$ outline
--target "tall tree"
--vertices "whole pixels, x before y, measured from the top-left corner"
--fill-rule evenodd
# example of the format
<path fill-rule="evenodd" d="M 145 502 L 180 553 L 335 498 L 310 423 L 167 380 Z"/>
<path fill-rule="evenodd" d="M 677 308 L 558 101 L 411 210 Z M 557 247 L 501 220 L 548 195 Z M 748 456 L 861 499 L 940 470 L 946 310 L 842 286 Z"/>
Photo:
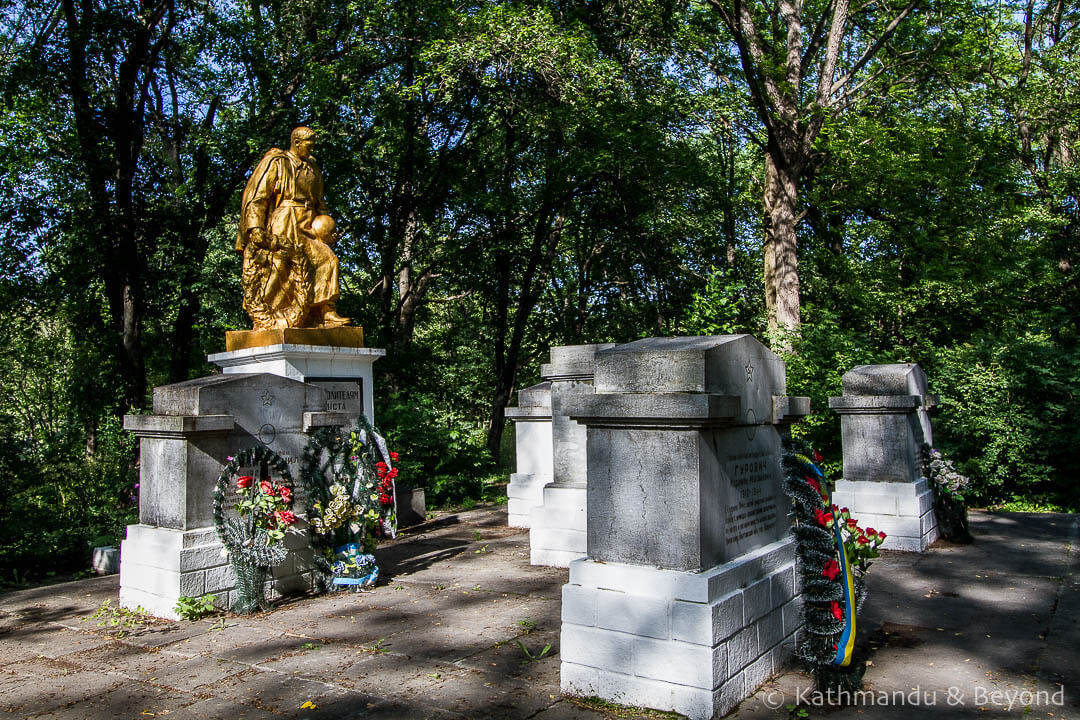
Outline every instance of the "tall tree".
<path fill-rule="evenodd" d="M 709 0 L 737 47 L 746 91 L 764 131 L 763 149 L 765 157 L 763 196 L 765 218 L 764 259 L 765 298 L 771 334 L 779 338 L 779 348 L 792 349 L 790 334 L 797 334 L 801 324 L 800 292 L 796 232 L 800 218 L 799 188 L 814 158 L 814 144 L 826 119 L 852 107 L 881 75 L 899 65 L 913 65 L 916 57 L 890 48 L 890 42 L 916 9 L 921 0 L 890 0 L 852 5 L 846 0 Z"/>

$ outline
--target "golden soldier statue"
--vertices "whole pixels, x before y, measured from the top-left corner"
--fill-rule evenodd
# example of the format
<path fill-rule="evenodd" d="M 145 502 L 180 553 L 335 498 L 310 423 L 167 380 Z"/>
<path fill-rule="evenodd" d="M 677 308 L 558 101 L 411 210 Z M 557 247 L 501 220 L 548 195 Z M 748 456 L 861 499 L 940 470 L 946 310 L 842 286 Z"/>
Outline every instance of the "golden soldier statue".
<path fill-rule="evenodd" d="M 335 241 L 334 223 L 323 200 L 323 182 L 321 172 L 312 155 L 314 132 L 305 126 L 292 130 L 290 150 L 272 148 L 257 165 L 244 190 L 236 246 L 237 251 L 243 253 L 243 306 L 252 319 L 255 330 L 294 328 L 332 328 L 347 325 L 350 320 L 337 314 L 335 307 L 339 294 L 338 259 L 328 245 Z"/>

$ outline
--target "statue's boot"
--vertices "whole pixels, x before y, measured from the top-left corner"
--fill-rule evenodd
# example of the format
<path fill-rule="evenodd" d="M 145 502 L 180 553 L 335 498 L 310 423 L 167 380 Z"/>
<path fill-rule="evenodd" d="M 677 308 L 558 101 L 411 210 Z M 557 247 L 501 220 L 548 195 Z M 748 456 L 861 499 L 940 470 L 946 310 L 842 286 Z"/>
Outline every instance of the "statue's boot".
<path fill-rule="evenodd" d="M 322 319 L 324 327 L 330 328 L 344 326 L 350 324 L 350 318 L 340 316 L 332 306 L 327 306 L 323 313 Z"/>

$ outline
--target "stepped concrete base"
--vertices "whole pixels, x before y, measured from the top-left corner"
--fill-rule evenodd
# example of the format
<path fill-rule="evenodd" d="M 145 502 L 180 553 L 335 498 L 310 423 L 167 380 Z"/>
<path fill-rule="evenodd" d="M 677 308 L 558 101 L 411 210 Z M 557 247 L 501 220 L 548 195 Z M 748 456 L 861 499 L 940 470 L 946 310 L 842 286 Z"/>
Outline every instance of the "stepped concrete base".
<path fill-rule="evenodd" d="M 530 561 L 532 565 L 559 567 L 569 567 L 571 561 L 584 557 L 587 553 L 587 517 L 586 513 L 587 491 L 585 487 L 565 487 L 550 485 L 543 488 L 543 504 L 532 509 L 530 523 Z"/>
<path fill-rule="evenodd" d="M 139 607 L 158 618 L 180 619 L 174 608 L 180 596 L 197 597 L 214 593 L 218 607 L 231 607 L 236 598 L 234 575 L 214 528 L 202 528 L 188 531 L 145 525 L 129 525 L 121 549 L 123 560 L 120 569 L 120 607 L 132 609 Z M 313 582 L 310 550 L 303 534 L 288 534 L 285 539 L 286 547 L 291 550 L 284 562 L 273 569 L 273 579 L 267 581 L 267 597 L 271 600 L 287 595 L 300 594 L 311 590 Z"/>
<path fill-rule="evenodd" d="M 888 533 L 882 547 L 888 549 L 915 552 L 922 552 L 939 537 L 939 532 L 934 511 L 934 495 L 926 479 L 921 479 L 916 482 L 882 482 L 837 480 L 833 503 L 842 507 L 848 507 L 862 528 L 871 528 Z"/>
<path fill-rule="evenodd" d="M 508 505 L 507 510 L 509 527 L 530 528 L 531 514 L 533 508 L 543 504 L 543 487 L 552 482 L 552 475 L 520 473 L 513 473 L 510 477 L 510 481 L 507 487 Z"/>
<path fill-rule="evenodd" d="M 697 720 L 723 715 L 790 663 L 801 622 L 800 609 L 796 594 L 794 541 L 788 538 L 750 552 L 729 563 L 698 573 L 578 559 L 570 564 L 570 582 L 563 586 L 561 652 L 561 690 L 575 696 L 595 696 L 617 703 L 677 712 Z"/>

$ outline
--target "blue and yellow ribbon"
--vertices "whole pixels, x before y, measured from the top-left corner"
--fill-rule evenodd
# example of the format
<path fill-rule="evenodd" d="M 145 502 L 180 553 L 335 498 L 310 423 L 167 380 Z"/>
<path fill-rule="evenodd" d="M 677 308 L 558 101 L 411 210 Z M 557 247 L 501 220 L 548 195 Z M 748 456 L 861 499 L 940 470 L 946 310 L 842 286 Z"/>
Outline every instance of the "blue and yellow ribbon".
<path fill-rule="evenodd" d="M 840 666 L 846 666 L 850 665 L 855 640 L 856 630 L 853 577 L 852 570 L 847 557 L 840 529 L 840 520 L 836 519 L 834 523 L 834 534 L 840 559 L 841 570 L 844 578 L 844 596 L 845 626 L 837 645 L 837 653 L 833 664 Z"/>
<path fill-rule="evenodd" d="M 856 629 L 854 599 L 855 595 L 852 569 L 847 557 L 840 526 L 842 518 L 834 517 L 834 537 L 844 581 L 843 585 L 844 595 L 845 626 L 838 641 L 834 664 L 840 666 L 846 666 L 850 664 L 855 641 Z M 811 459 L 800 455 L 799 458 L 817 475 L 821 483 L 825 482 L 824 474 Z M 826 500 L 827 509 L 832 508 L 831 497 Z"/>

